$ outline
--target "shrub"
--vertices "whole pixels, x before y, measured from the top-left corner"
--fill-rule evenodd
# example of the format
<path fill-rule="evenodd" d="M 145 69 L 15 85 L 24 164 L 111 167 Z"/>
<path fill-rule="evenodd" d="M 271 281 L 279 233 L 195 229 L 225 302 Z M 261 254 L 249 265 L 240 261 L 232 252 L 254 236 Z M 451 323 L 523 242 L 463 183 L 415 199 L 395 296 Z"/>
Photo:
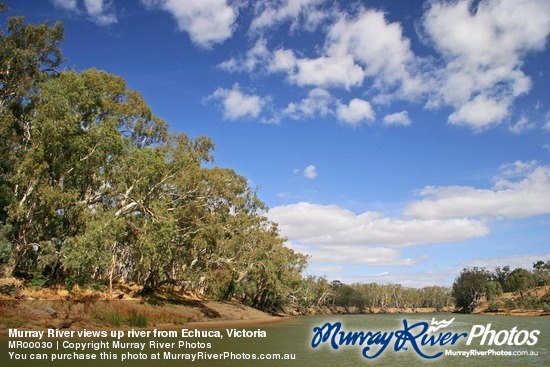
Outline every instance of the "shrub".
<path fill-rule="evenodd" d="M 499 311 L 501 306 L 502 306 L 501 302 L 497 300 L 498 301 L 493 301 L 489 303 L 489 305 L 487 309 L 487 311 L 492 312 L 497 312 Z"/>
<path fill-rule="evenodd" d="M 131 313 L 128 321 L 129 325 L 143 328 L 148 326 L 148 320 L 146 316 L 137 311 L 133 310 Z"/>

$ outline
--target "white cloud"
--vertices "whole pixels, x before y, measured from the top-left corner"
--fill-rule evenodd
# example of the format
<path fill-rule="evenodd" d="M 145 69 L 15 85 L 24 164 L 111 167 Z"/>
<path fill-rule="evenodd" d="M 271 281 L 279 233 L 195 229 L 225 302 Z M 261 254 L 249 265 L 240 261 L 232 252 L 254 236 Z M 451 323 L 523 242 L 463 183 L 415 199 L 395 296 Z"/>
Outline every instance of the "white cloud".
<path fill-rule="evenodd" d="M 237 11 L 229 5 L 226 0 L 142 0 L 142 3 L 151 9 L 158 8 L 168 12 L 176 19 L 179 30 L 187 32 L 193 42 L 203 47 L 210 47 L 215 44 L 220 43 L 224 41 L 232 36 L 234 24 L 237 17 Z"/>
<path fill-rule="evenodd" d="M 287 245 L 296 251 L 310 256 L 312 264 L 356 264 L 402 266 L 412 266 L 424 260 L 422 255 L 415 258 L 402 258 L 400 247 L 410 246 L 464 241 L 471 238 L 486 236 L 488 229 L 483 222 L 477 220 L 463 219 L 430 220 L 398 219 L 384 217 L 378 212 L 367 212 L 359 214 L 335 205 L 323 205 L 304 202 L 299 203 L 275 207 L 268 212 L 269 218 L 278 223 L 282 234 L 289 239 Z"/>
<path fill-rule="evenodd" d="M 452 124 L 460 125 L 461 124 L 468 125 L 475 130 L 481 130 L 485 129 L 491 125 L 499 122 L 508 115 L 509 101 L 507 100 L 503 100 L 499 101 L 494 99 L 489 99 L 482 95 L 478 95 L 472 100 L 467 101 L 458 108 L 458 110 L 450 115 L 449 120 Z"/>
<path fill-rule="evenodd" d="M 283 49 L 279 49 L 273 52 L 271 63 L 267 69 L 272 72 L 276 72 L 280 71 L 285 72 L 294 69 L 296 64 L 296 58 L 292 50 Z"/>
<path fill-rule="evenodd" d="M 251 117 L 253 118 L 258 117 L 261 112 L 263 107 L 266 103 L 266 99 L 259 97 L 260 96 L 246 94 L 241 91 L 239 85 L 235 84 L 231 89 L 218 88 L 209 98 L 217 99 L 221 101 L 223 106 L 225 119 L 235 120 L 240 118 Z"/>
<path fill-rule="evenodd" d="M 52 2 L 54 6 L 59 8 L 71 11 L 77 11 L 78 9 L 77 0 L 52 0 Z"/>
<path fill-rule="evenodd" d="M 514 178 L 523 177 L 528 175 L 536 169 L 539 164 L 536 160 L 529 161 L 527 162 L 519 160 L 511 163 L 504 164 L 500 166 L 500 173 L 495 179 L 496 182 L 504 178 Z"/>
<path fill-rule="evenodd" d="M 339 120 L 351 125 L 357 125 L 365 121 L 374 121 L 375 117 L 375 113 L 372 108 L 371 104 L 363 99 L 353 98 L 348 105 L 343 104 L 339 102 L 336 110 L 336 114 Z"/>
<path fill-rule="evenodd" d="M 292 22 L 291 28 L 294 29 L 302 27 L 311 30 L 318 26 L 323 20 L 330 16 L 329 11 L 323 11 L 318 7 L 327 1 L 325 0 L 287 0 L 275 1 L 269 0 L 267 1 L 257 1 L 255 7 L 257 15 L 252 21 L 251 26 L 251 31 L 262 31 L 275 25 L 288 21 Z"/>
<path fill-rule="evenodd" d="M 334 101 L 329 92 L 324 89 L 316 88 L 310 91 L 307 98 L 303 99 L 298 103 L 291 103 L 283 110 L 283 114 L 289 116 L 294 119 L 309 118 L 318 114 L 324 117 L 332 113 L 332 105 Z"/>
<path fill-rule="evenodd" d="M 499 178 L 491 189 L 480 189 L 464 186 L 426 187 L 418 193 L 423 199 L 409 204 L 405 210 L 405 216 L 424 219 L 437 219 L 457 217 L 478 217 L 511 218 L 521 218 L 550 213 L 550 166 L 536 166 L 515 181 L 505 177 Z M 533 164 L 522 164 L 515 162 L 516 167 L 521 165 L 524 170 Z M 504 173 L 510 175 L 510 168 L 504 168 Z M 521 172 L 517 168 L 516 173 Z"/>
<path fill-rule="evenodd" d="M 96 24 L 104 26 L 112 24 L 117 22 L 116 15 L 112 12 L 111 8 L 111 4 L 102 0 L 84 0 L 85 8 L 88 14 Z"/>
<path fill-rule="evenodd" d="M 254 46 L 249 50 L 247 52 L 245 58 L 232 58 L 228 60 L 221 63 L 219 67 L 227 71 L 232 72 L 252 72 L 258 67 L 262 65 L 266 64 L 268 59 L 271 58 L 271 54 L 266 47 L 266 43 L 265 39 L 261 38 L 256 41 Z"/>
<path fill-rule="evenodd" d="M 90 19 L 92 21 L 98 25 L 103 26 L 107 26 L 118 22 L 112 3 L 110 1 L 96 0 L 83 0 L 84 11 L 79 8 L 77 0 L 51 0 L 55 7 L 63 9 L 67 11 L 73 12 L 76 14 L 81 14 L 85 13 Z"/>
<path fill-rule="evenodd" d="M 364 73 L 362 68 L 354 62 L 353 58 L 349 55 L 337 55 L 335 56 L 322 56 L 318 58 L 305 58 L 296 60 L 296 69 L 291 71 L 288 77 L 290 81 L 295 83 L 300 86 L 335 87 L 340 87 L 348 89 L 353 86 L 357 86 L 361 84 L 364 78 Z"/>
<path fill-rule="evenodd" d="M 312 265 L 314 266 L 310 266 L 307 268 L 317 274 L 338 273 L 342 272 L 345 268 L 342 266 L 318 266 Z"/>
<path fill-rule="evenodd" d="M 479 3 L 472 0 L 458 0 L 450 2 L 441 0 L 429 1 L 417 26 L 422 41 L 437 52 L 427 57 L 415 55 L 400 23 L 389 21 L 384 12 L 359 5 L 349 6 L 324 0 L 263 0 L 255 3 L 254 14 L 250 28 L 255 43 L 243 56 L 231 58 L 219 66 L 228 71 L 282 73 L 288 82 L 298 86 L 324 90 L 328 95 L 331 88 L 338 88 L 350 91 L 361 88 L 369 95 L 369 102 L 388 104 L 396 100 L 402 100 L 425 103 L 425 107 L 434 109 L 449 106 L 453 109 L 448 118 L 449 123 L 481 131 L 511 120 L 515 99 L 531 89 L 531 80 L 522 70 L 528 52 L 543 50 L 550 30 L 550 3 L 546 0 L 487 0 Z M 283 114 L 295 119 L 319 114 L 323 116 L 334 115 L 342 121 L 354 124 L 371 119 L 366 114 L 364 119 L 352 113 L 351 104 L 346 107 L 332 98 L 314 100 L 308 96 L 303 102 L 289 104 Z M 291 25 L 291 31 L 299 28 L 324 32 L 324 40 L 309 47 L 291 47 L 283 41 L 270 50 L 267 40 L 271 39 L 266 31 L 289 21 Z M 384 125 L 409 125 L 410 120 L 405 111 L 385 116 Z M 524 118 L 506 124 L 512 132 L 517 134 L 535 126 Z M 146 3 L 163 4 L 176 0 L 141 0 Z M 227 5 L 223 0 L 209 0 L 208 4 L 215 2 Z M 232 17 L 226 28 L 230 30 L 235 19 Z M 544 129 L 549 130 L 547 122 Z"/>
<path fill-rule="evenodd" d="M 401 258 L 401 253 L 398 249 L 385 247 L 362 246 L 342 245 L 333 248 L 324 246 L 306 245 L 301 245 L 291 244 L 292 249 L 296 251 L 311 257 L 311 264 L 340 264 L 353 265 L 358 264 L 376 266 L 388 265 L 395 266 L 411 266 L 418 262 L 418 259 L 405 258 Z"/>
<path fill-rule="evenodd" d="M 309 179 L 315 179 L 317 176 L 316 170 L 316 166 L 312 165 L 310 165 L 306 167 L 304 171 L 304 177 L 308 178 Z"/>
<path fill-rule="evenodd" d="M 383 12 L 363 9 L 357 16 L 351 17 L 339 12 L 337 21 L 329 27 L 328 33 L 320 56 L 314 57 L 297 57 L 292 49 L 280 49 L 273 52 L 273 57 L 268 70 L 287 73 L 287 81 L 300 86 L 308 86 L 328 88 L 333 87 L 348 89 L 362 85 L 366 77 L 372 78 L 374 87 L 382 90 L 398 88 L 400 94 L 408 98 L 418 96 L 424 88 L 421 79 L 416 76 L 415 66 L 416 62 L 414 55 L 410 49 L 410 41 L 403 36 L 401 26 L 397 23 L 387 23 Z"/>
<path fill-rule="evenodd" d="M 382 90 L 390 88 L 398 88 L 400 96 L 407 97 L 417 96 L 423 89 L 423 82 L 415 76 L 416 60 L 410 48 L 410 41 L 403 36 L 400 24 L 387 22 L 383 12 L 375 10 L 363 10 L 354 18 L 342 15 L 340 20 L 331 26 L 328 33 L 326 46 L 327 54 L 342 57 L 342 55 L 350 55 L 354 61 L 363 66 L 365 75 L 373 79 L 375 87 Z"/>
<path fill-rule="evenodd" d="M 446 66 L 435 73 L 433 93 L 427 106 L 436 107 L 442 104 L 450 105 L 457 110 L 448 118 L 451 123 L 467 125 L 477 130 L 483 129 L 500 122 L 510 115 L 509 109 L 515 98 L 529 91 L 532 82 L 521 70 L 524 56 L 531 51 L 543 50 L 550 28 L 550 2 L 543 0 L 491 0 L 479 2 L 474 10 L 471 0 L 461 0 L 452 2 L 440 1 L 429 2 L 430 6 L 423 19 L 423 25 L 426 36 L 443 57 Z"/>
<path fill-rule="evenodd" d="M 531 130 L 535 128 L 535 124 L 531 123 L 526 116 L 521 116 L 519 120 L 514 124 L 510 124 L 509 130 L 515 134 L 518 135 L 526 131 Z"/>
<path fill-rule="evenodd" d="M 451 286 L 453 281 L 459 273 L 460 269 L 447 268 L 447 269 L 425 271 L 407 272 L 401 272 L 397 273 L 391 272 L 387 272 L 379 274 L 369 275 L 347 276 L 341 277 L 338 279 L 346 283 L 354 283 L 358 282 L 365 283 L 369 283 L 373 282 L 383 284 L 399 284 L 405 287 L 421 288 L 423 287 L 436 285 L 445 286 Z"/>
<path fill-rule="evenodd" d="M 300 86 L 329 87 L 338 87 L 348 89 L 351 87 L 360 85 L 364 78 L 364 73 L 362 68 L 355 63 L 351 55 L 337 55 L 321 56 L 317 58 L 297 58 L 291 50 L 280 49 L 274 52 L 272 63 L 268 70 L 287 72 L 287 81 Z"/>
<path fill-rule="evenodd" d="M 529 162 L 517 161 L 501 166 L 501 174 L 496 176 L 492 189 L 479 189 L 461 186 L 427 187 L 420 191 L 421 199 L 407 205 L 402 217 L 388 217 L 379 212 L 367 211 L 359 214 L 337 205 L 326 205 L 304 202 L 274 207 L 268 213 L 269 218 L 278 224 L 282 235 L 289 239 L 289 246 L 297 251 L 310 255 L 312 263 L 323 264 L 341 264 L 399 265 L 406 266 L 414 265 L 425 259 L 423 255 L 413 258 L 403 258 L 400 251 L 402 247 L 454 243 L 486 236 L 490 230 L 482 217 L 497 219 L 506 218 L 522 218 L 550 213 L 550 167 L 540 166 L 534 161 Z"/>
<path fill-rule="evenodd" d="M 462 219 L 429 220 L 417 219 L 398 219 L 383 217 L 379 212 L 367 212 L 360 214 L 356 214 L 349 210 L 335 205 L 324 205 L 303 202 L 295 204 L 275 207 L 269 211 L 269 218 L 278 223 L 283 235 L 289 238 L 293 242 L 315 245 L 323 247 L 328 246 L 336 251 L 343 246 L 408 246 L 462 241 L 467 239 L 486 235 L 488 230 L 484 223 L 478 220 Z"/>
<path fill-rule="evenodd" d="M 389 126 L 407 126 L 411 124 L 411 121 L 408 115 L 408 111 L 402 111 L 400 112 L 387 115 L 383 118 L 384 124 L 384 125 Z"/>

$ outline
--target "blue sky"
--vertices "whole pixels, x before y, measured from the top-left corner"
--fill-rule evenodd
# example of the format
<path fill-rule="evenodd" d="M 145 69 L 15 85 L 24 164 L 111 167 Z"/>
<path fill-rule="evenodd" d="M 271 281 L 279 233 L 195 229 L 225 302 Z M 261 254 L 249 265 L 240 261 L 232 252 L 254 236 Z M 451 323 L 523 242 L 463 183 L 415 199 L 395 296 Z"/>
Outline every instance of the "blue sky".
<path fill-rule="evenodd" d="M 247 178 L 270 209 L 268 217 L 277 222 L 290 247 L 311 256 L 307 273 L 350 282 L 392 282 L 408 286 L 449 285 L 464 266 L 531 266 L 537 259 L 550 260 L 550 106 L 548 37 L 550 30 L 550 2 L 546 0 L 429 1 L 227 0 L 143 0 L 139 1 L 63 0 L 39 1 L 6 1 L 11 10 L 2 16 L 24 15 L 32 22 L 63 20 L 66 38 L 62 46 L 69 68 L 82 70 L 93 67 L 123 76 L 131 87 L 141 92 L 155 113 L 169 123 L 172 131 L 211 136 L 216 145 L 216 165 L 232 168 Z"/>

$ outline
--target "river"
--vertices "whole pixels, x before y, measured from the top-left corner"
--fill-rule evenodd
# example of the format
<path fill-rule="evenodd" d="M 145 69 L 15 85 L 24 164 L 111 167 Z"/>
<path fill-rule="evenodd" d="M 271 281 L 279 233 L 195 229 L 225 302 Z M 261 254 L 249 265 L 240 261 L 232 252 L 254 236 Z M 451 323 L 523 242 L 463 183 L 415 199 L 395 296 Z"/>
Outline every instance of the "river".
<path fill-rule="evenodd" d="M 221 339 L 210 328 L 210 337 L 182 337 L 181 328 L 177 330 L 178 336 L 170 338 L 122 338 L 119 343 L 129 343 L 126 348 L 112 349 L 114 338 L 88 338 L 42 339 L 43 344 L 37 349 L 9 348 L 9 341 L 34 341 L 29 338 L 0 338 L 0 366 L 62 367 L 113 366 L 151 367 L 155 366 L 297 366 L 301 367 L 390 366 L 466 366 L 533 367 L 550 366 L 550 317 L 497 316 L 441 314 L 422 314 L 408 315 L 398 314 L 394 315 L 340 315 L 301 317 L 259 327 L 246 328 L 251 332 L 256 332 L 256 337 L 229 337 L 225 328 L 220 330 Z M 337 322 L 341 322 L 341 330 L 347 332 L 371 332 L 362 345 L 344 345 L 335 350 L 330 344 L 331 337 L 312 349 L 313 329 L 329 323 L 333 327 Z M 432 318 L 437 322 L 454 318 L 452 324 L 431 333 L 436 346 L 430 346 L 430 339 L 423 346 L 421 337 L 399 343 L 396 331 L 408 330 L 410 336 L 419 334 L 425 322 L 432 326 Z M 361 355 L 365 347 L 371 347 L 365 354 L 372 357 L 387 340 L 387 346 L 376 358 L 368 359 Z M 78 343 L 89 343 L 86 350 L 76 352 L 74 346 Z M 75 361 L 75 354 L 89 353 L 88 359 Z M 418 355 L 433 356 L 444 353 L 437 358 L 426 359 Z M 99 341 L 109 341 L 109 348 L 99 345 Z M 276 358 L 277 355 L 285 360 L 268 360 L 259 358 Z M 472 338 L 470 345 L 465 345 L 472 334 L 480 335 Z M 51 361 L 52 357 L 72 359 Z M 171 359 L 166 358 L 195 358 L 195 360 Z M 491 335 L 494 335 L 493 345 L 489 345 Z M 482 345 L 482 338 L 486 332 L 486 338 Z M 180 342 L 188 344 L 178 348 Z M 95 345 L 101 349 L 95 350 L 91 348 Z M 242 332 L 242 328 L 236 327 L 237 332 Z M 151 341 L 162 343 L 151 345 Z M 140 342 L 145 347 L 142 351 Z"/>

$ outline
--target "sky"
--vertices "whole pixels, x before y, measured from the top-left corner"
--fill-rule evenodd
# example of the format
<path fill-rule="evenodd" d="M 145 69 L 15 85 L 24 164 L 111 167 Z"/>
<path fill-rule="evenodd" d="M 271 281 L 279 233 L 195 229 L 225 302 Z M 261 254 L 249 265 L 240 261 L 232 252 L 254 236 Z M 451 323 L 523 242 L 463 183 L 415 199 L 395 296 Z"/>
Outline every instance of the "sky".
<path fill-rule="evenodd" d="M 61 47 L 67 60 L 63 68 L 79 70 L 98 68 L 124 77 L 130 88 L 140 91 L 155 114 L 167 121 L 172 132 L 185 132 L 193 138 L 204 134 L 214 139 L 216 166 L 231 168 L 247 178 L 270 209 L 267 216 L 278 224 L 287 246 L 310 257 L 306 274 L 353 282 L 397 283 L 410 287 L 451 284 L 463 267 L 530 267 L 538 260 L 550 260 L 550 59 L 548 40 L 550 29 L 550 0 L 422 1 L 232 0 L 5 0 L 11 11 L 2 15 L 2 26 L 6 16 L 25 15 L 30 22 L 63 21 L 66 35 Z"/>

